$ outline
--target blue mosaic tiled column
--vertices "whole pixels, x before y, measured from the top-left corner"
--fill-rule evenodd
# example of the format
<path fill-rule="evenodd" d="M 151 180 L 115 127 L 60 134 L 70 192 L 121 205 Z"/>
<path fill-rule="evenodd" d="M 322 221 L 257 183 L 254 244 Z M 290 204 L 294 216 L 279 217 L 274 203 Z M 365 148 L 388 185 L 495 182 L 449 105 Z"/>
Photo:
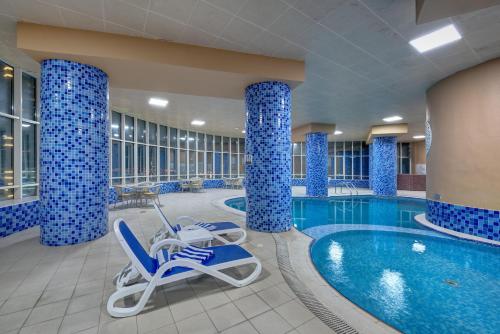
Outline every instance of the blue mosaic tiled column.
<path fill-rule="evenodd" d="M 370 177 L 373 191 L 375 195 L 386 196 L 395 196 L 397 192 L 397 139 L 393 136 L 388 137 L 374 137 L 372 145 L 372 165 L 371 170 L 372 174 Z"/>
<path fill-rule="evenodd" d="M 373 189 L 372 181 L 373 177 L 373 145 L 371 144 L 369 144 L 369 189 Z"/>
<path fill-rule="evenodd" d="M 95 67 L 65 60 L 44 60 L 41 65 L 41 109 L 40 162 L 40 220 L 42 244 L 53 246 L 74 244 L 92 240 L 107 233 L 108 211 L 108 145 L 108 77 L 103 71 Z"/>
<path fill-rule="evenodd" d="M 245 168 L 246 174 L 246 196 L 247 202 L 246 221 L 249 228 L 260 231 L 269 232 L 279 232 L 289 230 L 292 224 L 291 215 L 291 108 L 291 94 L 289 86 L 280 82 L 263 82 L 248 86 L 245 93 L 246 105 L 246 135 L 245 150 L 247 155 Z"/>
<path fill-rule="evenodd" d="M 308 196 L 319 197 L 323 197 L 328 196 L 328 142 L 326 133 L 316 132 L 306 134 L 306 193 Z"/>

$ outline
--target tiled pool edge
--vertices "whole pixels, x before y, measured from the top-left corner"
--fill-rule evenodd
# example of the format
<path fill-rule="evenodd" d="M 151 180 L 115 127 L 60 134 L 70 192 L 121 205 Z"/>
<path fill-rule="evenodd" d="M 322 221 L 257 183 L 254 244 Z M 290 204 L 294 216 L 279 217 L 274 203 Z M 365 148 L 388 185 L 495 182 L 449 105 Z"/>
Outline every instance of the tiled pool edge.
<path fill-rule="evenodd" d="M 350 334 L 360 333 L 353 328 L 340 317 L 333 313 L 319 301 L 315 297 L 314 295 L 297 276 L 290 262 L 287 242 L 277 233 L 273 233 L 276 245 L 276 249 L 278 264 L 281 273 L 289 287 L 306 307 L 319 319 L 336 333 L 343 334 L 343 333 Z"/>
<path fill-rule="evenodd" d="M 426 227 L 441 233 L 462 239 L 472 241 L 493 245 L 500 246 L 500 241 L 492 240 L 465 233 L 460 232 L 445 228 L 435 224 L 427 220 L 425 212 L 414 217 L 415 221 L 425 226 Z"/>

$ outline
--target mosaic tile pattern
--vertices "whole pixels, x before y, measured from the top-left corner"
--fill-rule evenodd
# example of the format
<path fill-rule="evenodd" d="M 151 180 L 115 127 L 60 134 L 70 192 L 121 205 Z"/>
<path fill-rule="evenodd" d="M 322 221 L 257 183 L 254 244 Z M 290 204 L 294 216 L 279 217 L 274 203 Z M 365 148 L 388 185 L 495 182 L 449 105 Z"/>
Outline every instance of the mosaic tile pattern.
<path fill-rule="evenodd" d="M 204 180 L 203 185 L 203 187 L 207 189 L 218 188 L 224 188 L 224 181 L 221 179 L 207 179 L 209 180 Z"/>
<path fill-rule="evenodd" d="M 369 189 L 373 189 L 372 181 L 373 169 L 373 145 L 371 144 L 369 144 Z"/>
<path fill-rule="evenodd" d="M 245 149 L 248 160 L 245 167 L 246 173 L 246 190 L 247 208 L 246 221 L 249 228 L 259 231 L 270 232 L 288 231 L 292 227 L 291 210 L 291 123 L 291 94 L 289 86 L 280 82 L 263 82 L 251 85 L 246 88 L 245 96 L 246 102 L 246 142 Z"/>
<path fill-rule="evenodd" d="M 396 145 L 397 141 L 395 136 L 388 137 L 374 137 L 372 145 L 372 150 L 371 175 L 372 188 L 375 195 L 384 196 L 395 196 L 397 192 L 397 147 Z"/>
<path fill-rule="evenodd" d="M 500 211 L 476 208 L 457 205 L 437 201 L 427 200 L 427 207 L 426 216 L 427 220 L 436 225 L 445 228 L 458 232 L 466 233 L 472 235 L 496 241 L 500 241 Z"/>
<path fill-rule="evenodd" d="M 39 201 L 32 201 L 30 202 L 22 203 L 10 206 L 2 207 L 0 209 L 0 237 L 5 237 L 17 232 L 30 228 L 39 224 Z"/>
<path fill-rule="evenodd" d="M 328 142 L 326 133 L 314 132 L 316 133 L 307 133 L 306 138 L 306 195 L 314 197 L 323 197 L 328 196 Z"/>
<path fill-rule="evenodd" d="M 41 63 L 41 108 L 40 163 L 40 212 L 41 244 L 53 246 L 75 244 L 95 239 L 107 233 L 109 176 L 108 155 L 108 79 L 107 74 L 95 67 L 64 60 L 49 59 Z"/>

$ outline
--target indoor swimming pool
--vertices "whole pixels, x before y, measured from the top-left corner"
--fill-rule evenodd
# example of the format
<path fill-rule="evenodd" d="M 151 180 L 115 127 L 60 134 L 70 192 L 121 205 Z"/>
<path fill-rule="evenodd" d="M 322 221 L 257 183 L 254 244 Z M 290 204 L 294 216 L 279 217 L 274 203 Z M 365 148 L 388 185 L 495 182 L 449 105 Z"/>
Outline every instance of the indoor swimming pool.
<path fill-rule="evenodd" d="M 500 248 L 452 238 L 425 228 L 414 220 L 415 215 L 425 212 L 425 200 L 406 198 L 383 198 L 372 196 L 330 197 L 325 199 L 293 198 L 293 223 L 296 228 L 314 239 L 310 249 L 311 259 L 319 273 L 329 284 L 348 299 L 387 324 L 405 333 L 495 333 L 500 326 L 496 312 L 500 298 L 500 280 L 498 276 L 500 265 Z M 225 201 L 227 206 L 245 211 L 245 198 L 236 198 Z"/>

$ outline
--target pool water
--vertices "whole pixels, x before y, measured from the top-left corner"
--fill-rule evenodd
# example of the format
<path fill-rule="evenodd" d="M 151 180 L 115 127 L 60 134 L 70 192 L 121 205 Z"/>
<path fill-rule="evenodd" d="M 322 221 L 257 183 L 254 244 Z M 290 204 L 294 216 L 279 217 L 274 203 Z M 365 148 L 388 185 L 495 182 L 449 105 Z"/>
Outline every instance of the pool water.
<path fill-rule="evenodd" d="M 347 298 L 386 323 L 405 333 L 500 333 L 500 248 L 452 238 L 427 229 L 416 222 L 414 216 L 425 212 L 426 206 L 425 200 L 405 198 L 383 198 L 372 196 L 348 196 L 319 199 L 293 197 L 293 226 L 316 239 L 311 247 L 311 258 L 318 271 L 326 281 Z M 226 200 L 226 205 L 242 211 L 246 210 L 245 197 Z"/>
<path fill-rule="evenodd" d="M 500 333 L 500 272 L 500 248 L 454 239 L 394 232 L 364 231 L 357 230 L 331 234 L 316 241 L 311 248 L 311 257 L 320 274 L 339 292 L 365 310 L 404 333 Z"/>
<path fill-rule="evenodd" d="M 393 226 L 418 229 L 427 229 L 413 220 L 413 216 L 425 212 L 426 205 L 425 200 L 405 198 L 384 198 L 366 195 L 368 196 L 347 196 L 331 197 L 324 199 L 294 197 L 292 201 L 292 214 L 294 227 L 301 231 L 316 226 L 334 224 L 357 224 L 376 225 Z M 244 197 L 226 200 L 225 204 L 235 209 L 246 211 L 246 202 Z"/>

